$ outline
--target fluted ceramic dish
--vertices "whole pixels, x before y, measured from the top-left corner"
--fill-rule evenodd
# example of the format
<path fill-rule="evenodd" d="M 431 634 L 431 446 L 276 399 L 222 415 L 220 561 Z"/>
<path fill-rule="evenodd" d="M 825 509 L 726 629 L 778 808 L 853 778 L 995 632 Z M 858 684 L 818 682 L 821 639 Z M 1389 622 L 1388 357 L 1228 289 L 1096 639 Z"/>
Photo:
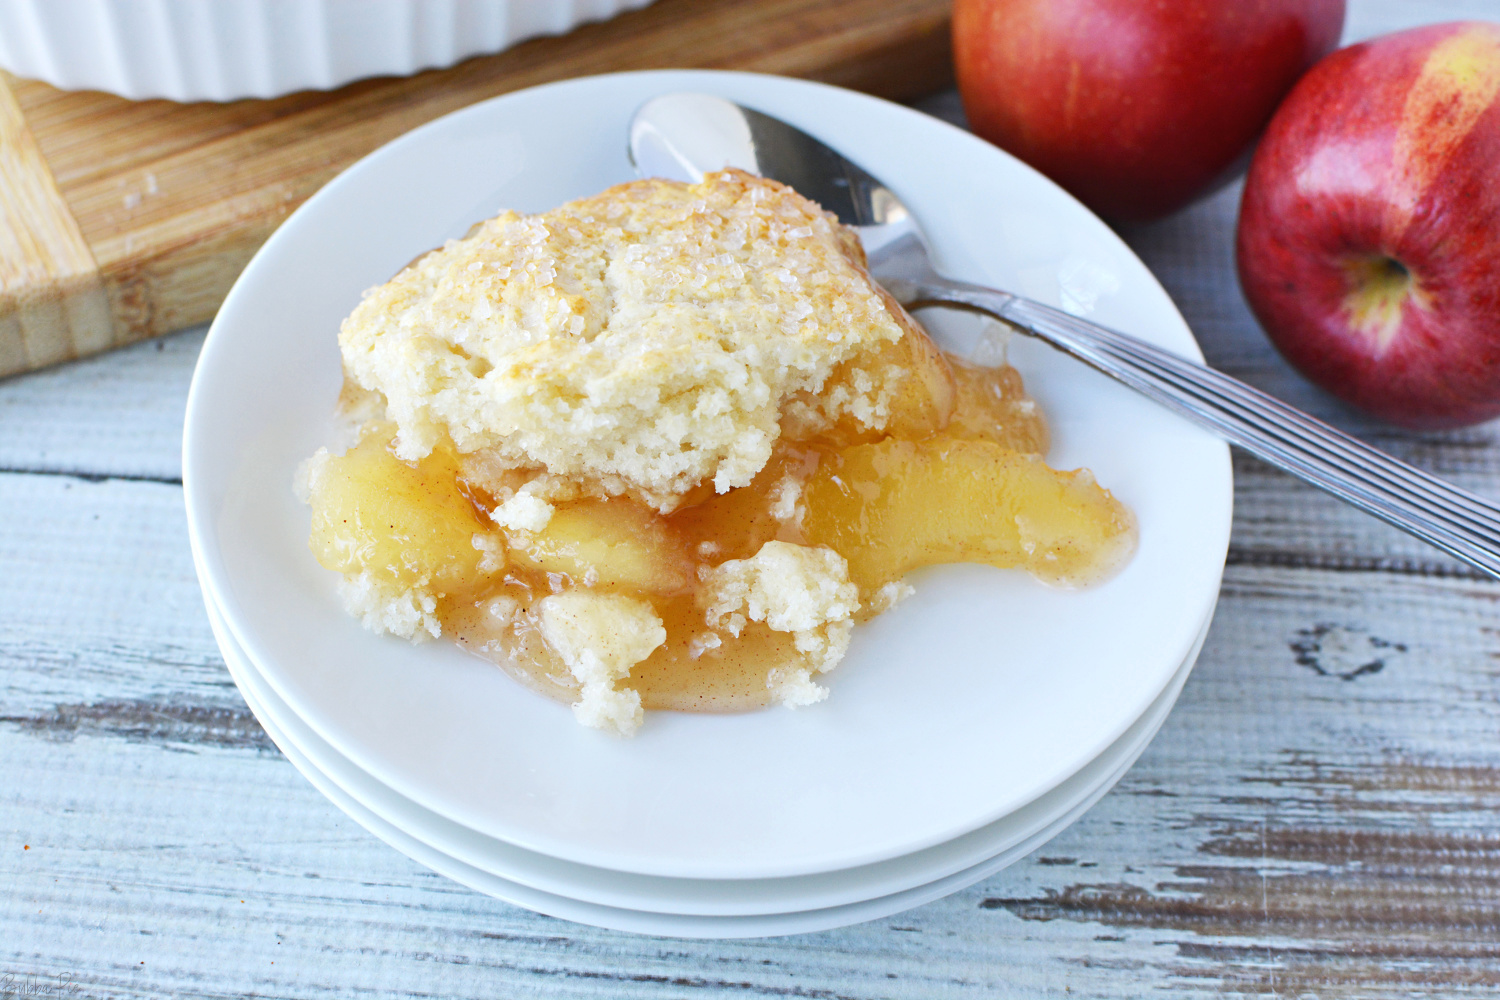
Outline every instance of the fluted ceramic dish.
<path fill-rule="evenodd" d="M 526 850 L 597 868 L 677 878 L 778 878 L 873 864 L 944 843 L 1003 817 L 1062 783 L 1124 734 L 1163 692 L 1190 651 L 1216 597 L 1230 525 L 1231 481 L 1224 443 L 1051 349 L 1020 337 L 1011 354 L 1053 424 L 1053 464 L 1088 467 L 1138 514 L 1140 550 L 1115 579 L 1079 592 L 1048 589 L 1022 574 L 980 566 L 939 567 L 916 574 L 917 596 L 857 629 L 849 655 L 829 679 L 833 696 L 812 708 L 721 716 L 656 713 L 633 740 L 578 728 L 567 708 L 531 694 L 494 667 L 441 641 L 418 646 L 367 632 L 338 605 L 334 576 L 312 561 L 307 546 L 309 515 L 290 493 L 295 465 L 337 435 L 333 407 L 342 377 L 335 330 L 364 290 L 501 206 L 536 212 L 632 178 L 624 132 L 634 108 L 658 92 L 692 89 L 723 93 L 815 129 L 892 183 L 920 215 L 948 269 L 1076 309 L 1195 358 L 1193 337 L 1153 276 L 1108 228 L 1039 174 L 968 134 L 901 106 L 822 85 L 755 75 L 677 71 L 579 79 L 496 98 L 425 126 L 359 162 L 298 209 L 251 262 L 221 309 L 198 362 L 185 425 L 184 476 L 189 528 L 206 591 L 272 690 L 320 737 L 381 783 L 445 819 Z M 973 319 L 933 315 L 931 325 L 952 347 L 973 333 Z"/>
<path fill-rule="evenodd" d="M 225 101 L 248 97 L 265 98 L 307 89 L 330 89 L 364 77 L 411 74 L 424 69 L 446 67 L 474 55 L 499 51 L 532 36 L 563 33 L 578 25 L 647 5 L 651 0 L 0 0 L 0 66 L 19 76 L 42 80 L 60 88 L 101 90 L 132 99 L 166 98 L 178 101 Z"/>

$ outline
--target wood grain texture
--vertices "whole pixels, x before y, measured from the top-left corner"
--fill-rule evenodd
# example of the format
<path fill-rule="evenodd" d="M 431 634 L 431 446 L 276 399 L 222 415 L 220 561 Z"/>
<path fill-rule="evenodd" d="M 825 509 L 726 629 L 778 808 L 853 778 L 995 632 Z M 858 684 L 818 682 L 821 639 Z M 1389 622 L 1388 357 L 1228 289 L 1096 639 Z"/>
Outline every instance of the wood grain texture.
<path fill-rule="evenodd" d="M 25 350 L 7 346 L 5 327 L 0 325 L 0 376 L 208 321 L 249 257 L 292 210 L 347 165 L 384 143 L 435 117 L 498 94 L 569 77 L 623 70 L 675 67 L 738 69 L 812 78 L 900 99 L 920 97 L 950 84 L 946 0 L 659 0 L 649 7 L 557 37 L 534 40 L 497 55 L 472 59 L 450 69 L 360 82 L 332 92 L 304 92 L 269 101 L 179 105 L 163 101 L 132 102 L 99 93 L 59 91 L 36 82 L 6 80 L 37 151 L 19 178 L 56 178 L 46 233 L 69 231 L 77 237 L 68 247 L 89 281 L 88 295 L 54 279 L 48 268 L 19 271 L 14 287 L 39 303 L 30 313 L 0 301 L 0 323 L 22 326 Z M 18 263 L 51 260 L 22 246 Z"/>
<path fill-rule="evenodd" d="M 38 367 L 105 348 L 114 342 L 114 331 L 97 264 L 62 195 L 10 88 L 0 79 L 0 374 Z"/>

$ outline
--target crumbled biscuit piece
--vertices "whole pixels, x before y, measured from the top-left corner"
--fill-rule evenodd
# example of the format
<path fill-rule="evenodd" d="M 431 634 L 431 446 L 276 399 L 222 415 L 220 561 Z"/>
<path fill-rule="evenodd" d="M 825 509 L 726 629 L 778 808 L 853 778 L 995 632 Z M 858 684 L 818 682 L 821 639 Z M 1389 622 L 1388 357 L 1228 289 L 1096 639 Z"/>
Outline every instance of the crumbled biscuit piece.
<path fill-rule="evenodd" d="M 377 633 L 388 633 L 417 642 L 441 635 L 441 625 L 436 615 L 437 603 L 435 596 L 422 586 L 396 589 L 381 580 L 372 572 L 366 570 L 355 574 L 346 574 L 338 583 L 338 593 L 348 613 L 360 620 L 364 626 Z"/>
<path fill-rule="evenodd" d="M 405 460 L 419 459 L 447 435 L 462 453 L 490 452 L 501 465 L 534 469 L 588 484 L 596 495 L 631 494 L 666 512 L 698 483 L 708 481 L 720 492 L 747 484 L 768 459 L 785 401 L 819 391 L 837 366 L 905 335 L 911 321 L 870 282 L 856 239 L 823 211 L 782 184 L 729 170 L 693 186 L 654 180 L 627 184 L 539 215 L 503 214 L 418 261 L 364 298 L 342 327 L 340 341 L 348 374 L 360 387 L 381 393 L 399 430 L 395 452 Z M 877 379 L 854 383 L 826 405 L 877 425 L 887 404 Z"/>
<path fill-rule="evenodd" d="M 778 482 L 773 493 L 774 501 L 770 509 L 771 516 L 779 522 L 788 523 L 796 520 L 798 512 L 798 503 L 804 487 L 804 481 L 795 474 L 789 473 Z"/>
<path fill-rule="evenodd" d="M 878 588 L 871 597 L 867 610 L 874 615 L 882 614 L 914 594 L 916 590 L 902 578 L 887 583 Z"/>
<path fill-rule="evenodd" d="M 767 685 L 776 701 L 789 708 L 803 707 L 817 703 L 827 698 L 829 693 L 829 689 L 812 680 L 811 669 L 804 667 L 777 667 L 768 672 Z"/>
<path fill-rule="evenodd" d="M 539 531 L 547 527 L 555 508 L 545 500 L 528 491 L 523 490 L 502 503 L 491 512 L 492 519 L 502 527 L 515 531 Z"/>
<path fill-rule="evenodd" d="M 772 670 L 767 684 L 782 703 L 791 706 L 810 704 L 826 697 L 826 690 L 812 681 L 811 675 L 833 669 L 846 653 L 852 631 L 851 617 L 859 608 L 856 586 L 848 580 L 847 560 L 831 549 L 771 540 L 749 559 L 728 561 L 705 573 L 700 598 L 708 625 L 738 634 L 746 620 L 763 622 L 774 631 L 790 632 L 804 663 Z"/>
<path fill-rule="evenodd" d="M 299 502 L 305 505 L 311 504 L 314 493 L 321 489 L 322 479 L 331 456 L 327 447 L 320 447 L 313 455 L 299 463 L 294 473 L 293 491 Z"/>
<path fill-rule="evenodd" d="M 581 700 L 573 706 L 576 718 L 584 725 L 631 736 L 644 719 L 639 693 L 629 688 L 617 690 L 614 683 L 629 676 L 630 670 L 666 641 L 666 631 L 650 602 L 625 596 L 574 588 L 542 599 L 537 606 L 542 637 L 581 684 Z"/>
<path fill-rule="evenodd" d="M 480 572 L 489 575 L 497 574 L 506 567 L 506 538 L 500 533 L 477 533 L 472 536 L 471 543 L 475 549 L 483 553 L 478 568 Z"/>
<path fill-rule="evenodd" d="M 689 659 L 698 660 L 704 653 L 722 646 L 722 639 L 718 634 L 712 631 L 706 631 L 696 635 L 689 641 L 688 648 Z"/>

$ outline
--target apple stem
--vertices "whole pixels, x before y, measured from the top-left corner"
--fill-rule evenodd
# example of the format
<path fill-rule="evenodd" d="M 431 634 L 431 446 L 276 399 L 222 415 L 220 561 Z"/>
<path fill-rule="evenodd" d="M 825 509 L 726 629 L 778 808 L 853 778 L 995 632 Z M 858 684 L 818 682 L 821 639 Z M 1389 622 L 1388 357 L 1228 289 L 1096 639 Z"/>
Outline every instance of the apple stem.
<path fill-rule="evenodd" d="M 1383 353 L 1392 341 L 1399 327 L 1406 304 L 1418 298 L 1420 292 L 1413 274 L 1402 262 L 1387 254 L 1354 258 L 1346 262 L 1345 269 L 1350 284 L 1345 300 L 1351 327 L 1373 340 L 1377 353 Z"/>

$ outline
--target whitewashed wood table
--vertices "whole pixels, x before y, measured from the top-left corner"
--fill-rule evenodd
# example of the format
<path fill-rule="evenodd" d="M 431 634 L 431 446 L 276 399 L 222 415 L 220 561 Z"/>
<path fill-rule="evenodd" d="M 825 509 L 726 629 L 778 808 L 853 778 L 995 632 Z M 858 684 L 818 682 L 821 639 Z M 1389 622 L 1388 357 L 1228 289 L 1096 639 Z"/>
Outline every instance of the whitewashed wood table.
<path fill-rule="evenodd" d="M 1031 858 L 968 890 L 909 913 L 836 932 L 732 944 L 668 940 L 601 931 L 527 913 L 467 890 L 416 865 L 367 834 L 310 787 L 264 736 L 228 677 L 206 623 L 185 537 L 179 459 L 181 414 L 202 331 L 0 383 L 0 996 L 276 996 L 941 998 L 1240 994 L 1333 997 L 1500 995 L 1500 585 L 1252 460 L 1238 457 L 1235 529 L 1218 613 L 1200 662 L 1161 735 L 1116 789 L 1077 824 Z M 1353 416 L 1304 384 L 1270 350 L 1233 286 L 1231 249 L 1238 189 L 1228 189 L 1171 220 L 1126 234 L 1178 301 L 1213 363 L 1469 489 L 1500 496 L 1500 441 L 1496 425 L 1432 437 L 1393 432 Z M 1350 39 L 1436 19 L 1500 16 L 1495 0 L 1351 0 Z M 952 115 L 951 95 L 930 107 Z"/>

